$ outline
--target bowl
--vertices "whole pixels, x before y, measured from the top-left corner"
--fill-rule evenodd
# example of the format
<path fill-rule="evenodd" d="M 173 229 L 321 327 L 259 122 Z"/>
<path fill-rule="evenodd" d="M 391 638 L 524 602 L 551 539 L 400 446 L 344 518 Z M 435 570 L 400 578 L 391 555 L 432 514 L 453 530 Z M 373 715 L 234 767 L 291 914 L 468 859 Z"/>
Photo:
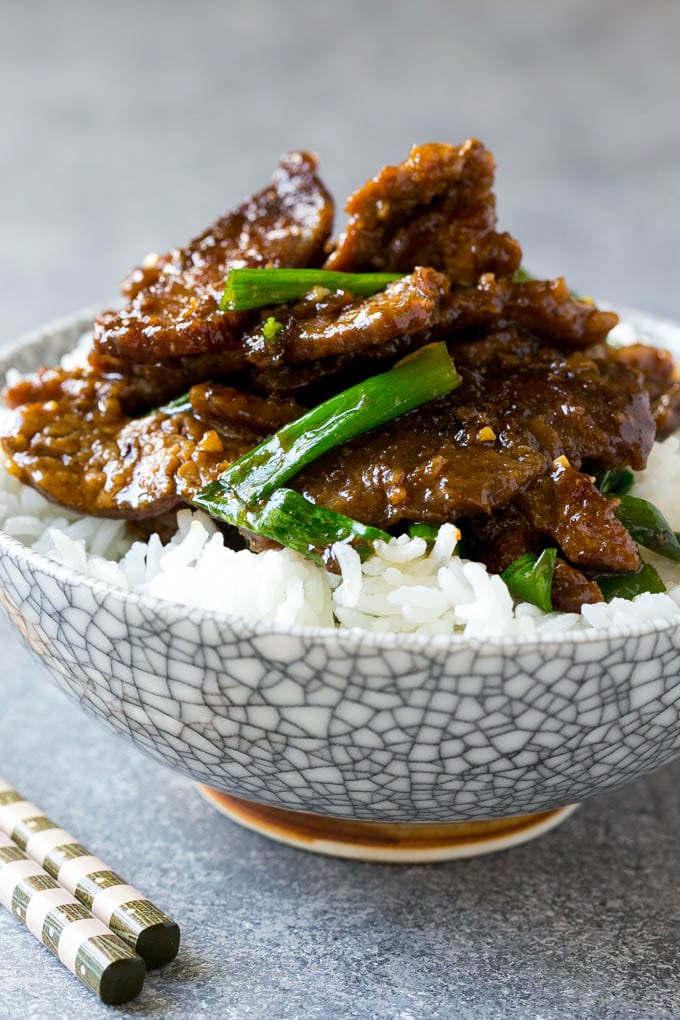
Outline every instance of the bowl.
<path fill-rule="evenodd" d="M 59 686 L 87 712 L 158 760 L 195 781 L 217 805 L 244 824 L 309 849 L 384 859 L 434 859 L 493 849 L 527 839 L 561 820 L 576 802 L 650 773 L 680 754 L 680 626 L 668 620 L 636 621 L 626 629 L 579 632 L 545 640 L 517 637 L 480 641 L 457 636 L 436 638 L 311 627 L 278 627 L 126 592 L 63 567 L 0 532 L 0 601 L 24 640 Z M 91 323 L 91 310 L 51 323 L 2 352 L 0 371 L 55 363 Z M 629 329 L 680 354 L 680 326 L 636 313 L 626 313 Z"/>

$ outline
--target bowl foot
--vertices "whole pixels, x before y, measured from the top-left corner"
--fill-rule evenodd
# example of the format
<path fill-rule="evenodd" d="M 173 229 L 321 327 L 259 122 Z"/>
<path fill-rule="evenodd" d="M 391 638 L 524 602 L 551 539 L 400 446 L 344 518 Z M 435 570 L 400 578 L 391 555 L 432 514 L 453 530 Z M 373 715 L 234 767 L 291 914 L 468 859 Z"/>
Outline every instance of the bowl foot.
<path fill-rule="evenodd" d="M 571 805 L 539 813 L 488 820 L 447 823 L 378 823 L 337 818 L 278 808 L 241 799 L 198 784 L 200 794 L 218 810 L 234 821 L 271 839 L 311 852 L 366 861 L 397 863 L 431 862 L 482 855 L 513 847 L 542 835 L 565 820 L 579 805 Z"/>

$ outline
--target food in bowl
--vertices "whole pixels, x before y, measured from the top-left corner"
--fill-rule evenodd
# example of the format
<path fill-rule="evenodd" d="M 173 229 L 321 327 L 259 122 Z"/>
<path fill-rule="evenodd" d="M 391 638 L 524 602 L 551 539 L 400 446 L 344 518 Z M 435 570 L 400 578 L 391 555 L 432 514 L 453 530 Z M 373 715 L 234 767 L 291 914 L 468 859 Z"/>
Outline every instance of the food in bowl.
<path fill-rule="evenodd" d="M 8 462 L 1 522 L 8 532 L 95 578 L 188 604 L 288 623 L 469 636 L 552 634 L 680 612 L 678 518 L 665 492 L 680 463 L 677 442 L 680 388 L 670 354 L 639 343 L 620 348 L 607 342 L 618 317 L 572 295 L 564 280 L 540 281 L 523 272 L 518 241 L 496 229 L 492 156 L 474 139 L 461 146 L 421 145 L 399 167 L 387 167 L 349 199 L 347 229 L 332 244 L 333 202 L 308 153 L 284 156 L 270 184 L 183 248 L 148 258 L 123 283 L 125 307 L 98 314 L 79 359 L 10 381 L 5 396 L 14 413 L 1 439 Z"/>
<path fill-rule="evenodd" d="M 88 577 L 0 531 L 0 604 L 56 682 L 87 712 L 181 774 L 229 794 L 277 807 L 370 822 L 447 822 L 494 818 L 558 808 L 646 774 L 676 757 L 680 748 L 680 627 L 647 602 L 648 618 L 617 613 L 610 626 L 480 639 L 466 634 L 377 633 L 355 627 L 307 627 L 196 608 Z M 5 353 L 0 372 L 14 365 L 26 373 L 39 364 L 54 364 L 93 323 L 91 311 L 47 324 Z M 680 326 L 628 312 L 628 328 L 680 353 Z M 70 551 L 82 552 L 83 529 L 92 534 L 93 519 L 80 518 L 47 503 L 71 533 Z M 46 528 L 29 501 L 45 502 L 36 491 L 15 481 L 29 518 L 16 526 Z M 111 528 L 125 528 L 125 523 L 94 518 L 100 551 L 111 541 Z M 118 570 L 115 562 L 98 560 L 102 572 Z M 676 482 L 670 470 L 665 479 L 670 489 Z M 223 579 L 206 573 L 208 584 Z M 614 602 L 590 607 L 608 610 Z M 636 602 L 621 601 L 634 612 Z"/>

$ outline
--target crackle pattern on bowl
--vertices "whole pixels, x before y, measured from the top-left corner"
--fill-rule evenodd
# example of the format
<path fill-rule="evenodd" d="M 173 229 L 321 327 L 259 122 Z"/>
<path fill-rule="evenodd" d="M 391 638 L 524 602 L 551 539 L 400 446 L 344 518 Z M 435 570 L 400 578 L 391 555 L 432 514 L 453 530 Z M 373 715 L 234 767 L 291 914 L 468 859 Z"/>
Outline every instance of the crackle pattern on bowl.
<path fill-rule="evenodd" d="M 680 628 L 673 624 L 641 622 L 627 635 L 567 635 L 559 641 L 508 639 L 485 643 L 302 628 L 288 632 L 126 593 L 86 579 L 0 535 L 0 601 L 26 641 L 59 684 L 88 711 L 184 775 L 238 796 L 282 807 L 363 820 L 453 821 L 534 812 L 570 803 L 649 772 L 680 754 Z M 72 343 L 87 320 L 77 318 L 47 332 L 38 342 L 44 361 L 53 360 Z M 24 368 L 34 361 L 25 350 L 18 362 Z"/>

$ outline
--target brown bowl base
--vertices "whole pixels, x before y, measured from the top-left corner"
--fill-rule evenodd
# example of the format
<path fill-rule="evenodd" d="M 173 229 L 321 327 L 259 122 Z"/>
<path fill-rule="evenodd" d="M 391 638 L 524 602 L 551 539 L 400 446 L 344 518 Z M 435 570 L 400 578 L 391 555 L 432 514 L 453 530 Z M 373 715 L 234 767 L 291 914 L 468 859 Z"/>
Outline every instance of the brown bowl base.
<path fill-rule="evenodd" d="M 311 852 L 366 861 L 397 863 L 431 862 L 482 855 L 507 849 L 543 835 L 566 819 L 579 805 L 571 805 L 539 813 L 487 820 L 444 823 L 380 823 L 337 818 L 277 808 L 228 795 L 201 784 L 196 784 L 201 795 L 218 810 L 237 823 L 271 839 Z"/>

